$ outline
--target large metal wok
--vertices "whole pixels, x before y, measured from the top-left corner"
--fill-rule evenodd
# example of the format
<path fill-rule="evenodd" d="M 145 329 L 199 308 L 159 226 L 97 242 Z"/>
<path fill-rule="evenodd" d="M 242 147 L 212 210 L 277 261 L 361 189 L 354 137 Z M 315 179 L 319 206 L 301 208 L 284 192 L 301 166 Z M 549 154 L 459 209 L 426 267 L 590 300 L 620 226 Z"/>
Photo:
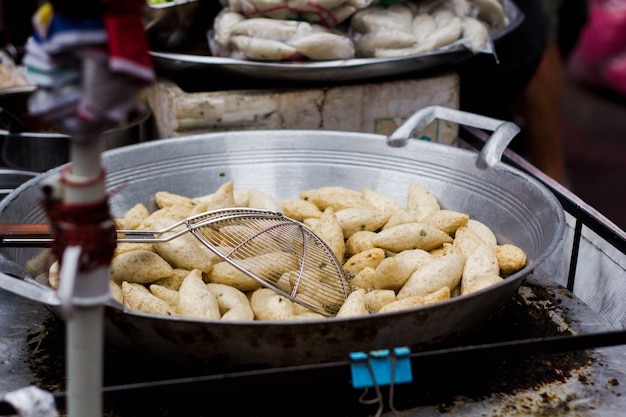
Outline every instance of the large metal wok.
<path fill-rule="evenodd" d="M 111 346 L 170 363 L 190 363 L 219 371 L 238 366 L 273 367 L 347 360 L 352 351 L 367 351 L 404 346 L 421 349 L 472 331 L 511 296 L 526 277 L 549 256 L 562 238 L 564 230 L 564 214 L 558 201 L 545 187 L 528 175 L 500 161 L 503 151 L 519 129 L 514 124 L 442 107 L 429 107 L 419 111 L 389 137 L 366 133 L 301 130 L 278 130 L 213 133 L 148 142 L 108 151 L 103 154 L 103 163 L 107 167 L 111 209 L 117 217 L 140 201 L 148 205 L 155 192 L 165 190 L 188 196 L 207 195 L 226 181 L 233 180 L 237 189 L 257 188 L 279 199 L 298 198 L 299 191 L 329 185 L 339 185 L 358 190 L 367 187 L 404 202 L 410 182 L 420 182 L 435 194 L 443 207 L 461 211 L 490 226 L 501 243 L 513 242 L 526 252 L 530 262 L 523 270 L 484 290 L 436 304 L 404 311 L 351 318 L 337 318 L 292 322 L 233 322 L 205 321 L 173 317 L 159 317 L 125 310 L 112 301 L 106 310 L 106 337 Z M 409 138 L 435 119 L 439 123 L 452 122 L 495 132 L 479 154 L 469 150 Z M 55 169 L 26 182 L 0 203 L 0 221 L 4 223 L 39 223 L 45 221 L 45 214 L 39 203 L 41 183 L 59 170 Z M 57 293 L 47 287 L 9 275 L 13 261 L 22 266 L 42 250 L 33 248 L 5 248 L 2 253 L 9 262 L 3 262 L 0 287 L 58 309 Z"/>

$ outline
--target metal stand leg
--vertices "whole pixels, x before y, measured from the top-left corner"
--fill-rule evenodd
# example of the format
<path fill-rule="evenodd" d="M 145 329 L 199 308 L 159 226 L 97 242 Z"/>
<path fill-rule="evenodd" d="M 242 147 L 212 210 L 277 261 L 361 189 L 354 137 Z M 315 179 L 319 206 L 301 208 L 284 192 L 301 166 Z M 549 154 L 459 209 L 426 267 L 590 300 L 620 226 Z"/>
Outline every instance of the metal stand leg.
<path fill-rule="evenodd" d="M 69 416 L 94 417 L 101 417 L 103 412 L 101 389 L 103 376 L 103 372 L 100 359 L 103 355 L 103 319 L 104 307 L 100 305 L 87 307 L 75 307 L 74 316 L 66 322 L 66 348 L 68 360 L 66 366 L 68 381 L 67 389 L 68 399 L 67 410 Z"/>

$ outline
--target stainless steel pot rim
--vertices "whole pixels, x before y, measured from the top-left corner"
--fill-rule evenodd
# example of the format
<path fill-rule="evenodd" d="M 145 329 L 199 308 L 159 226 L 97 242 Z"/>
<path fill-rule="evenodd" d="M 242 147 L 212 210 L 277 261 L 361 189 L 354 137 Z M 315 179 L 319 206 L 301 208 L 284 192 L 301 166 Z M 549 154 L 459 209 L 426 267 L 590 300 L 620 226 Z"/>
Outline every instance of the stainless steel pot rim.
<path fill-rule="evenodd" d="M 16 169 L 6 168 L 0 168 L 0 176 L 7 175 L 12 175 L 28 177 L 34 177 L 38 175 L 39 173 L 32 171 Z"/>

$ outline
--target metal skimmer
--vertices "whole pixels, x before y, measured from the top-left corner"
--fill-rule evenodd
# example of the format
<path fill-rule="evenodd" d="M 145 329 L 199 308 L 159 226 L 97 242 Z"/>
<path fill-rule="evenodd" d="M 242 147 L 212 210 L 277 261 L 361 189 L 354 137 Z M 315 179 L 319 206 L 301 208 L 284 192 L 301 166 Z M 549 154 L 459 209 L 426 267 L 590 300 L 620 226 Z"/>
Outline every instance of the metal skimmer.
<path fill-rule="evenodd" d="M 202 213 L 185 219 L 159 230 L 117 230 L 118 242 L 141 243 L 157 243 L 170 241 L 190 232 L 205 246 L 234 268 L 233 273 L 242 273 L 280 294 L 310 309 L 327 316 L 335 316 L 347 296 L 349 285 L 345 278 L 342 266 L 330 248 L 315 234 L 303 224 L 285 216 L 280 212 L 266 209 L 246 208 L 227 208 Z M 42 225 L 22 225 L 30 228 L 30 235 L 11 230 L 14 225 L 3 224 L 2 246 L 33 246 L 37 243 L 51 242 L 51 238 L 42 238 L 43 233 L 31 233 L 34 228 Z"/>

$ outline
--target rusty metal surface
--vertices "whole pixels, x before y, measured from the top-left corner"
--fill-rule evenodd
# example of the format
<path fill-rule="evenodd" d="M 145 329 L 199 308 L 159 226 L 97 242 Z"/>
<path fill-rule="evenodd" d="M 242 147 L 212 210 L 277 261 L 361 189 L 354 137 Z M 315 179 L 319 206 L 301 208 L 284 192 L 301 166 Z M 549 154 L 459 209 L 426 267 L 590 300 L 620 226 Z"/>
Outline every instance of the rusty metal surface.
<path fill-rule="evenodd" d="M 392 398 L 388 387 L 380 388 L 385 416 L 403 415 L 413 417 L 477 415 L 484 416 L 618 416 L 626 407 L 626 362 L 623 346 L 577 351 L 567 351 L 530 355 L 519 355 L 505 359 L 490 357 L 462 360 L 446 357 L 434 358 L 413 369 L 414 383 L 394 386 Z M 172 367 L 139 354 L 132 357 L 107 348 L 105 360 L 105 387 L 119 387 L 105 402 L 107 415 L 125 417 L 148 415 L 213 415 L 217 412 L 245 416 L 317 415 L 338 416 L 373 416 L 379 405 L 361 403 L 360 398 L 364 391 L 351 388 L 349 374 L 335 371 L 324 377 L 324 371 L 306 373 L 295 383 L 288 377 L 281 385 L 281 369 L 275 369 L 265 377 L 266 383 L 244 378 L 232 383 L 214 382 L 211 387 L 201 383 L 167 384 L 185 377 L 191 381 L 203 374 L 204 369 L 194 363 Z M 33 384 L 56 393 L 64 392 L 64 325 L 40 305 L 3 292 L 0 296 L 1 366 L 0 393 Z M 531 276 L 518 290 L 512 299 L 496 312 L 476 331 L 445 347 L 476 345 L 503 341 L 597 332 L 613 328 L 568 291 L 540 273 Z M 162 386 L 143 390 L 135 388 L 149 381 L 161 381 Z M 364 397 L 371 400 L 376 394 L 371 389 Z"/>
<path fill-rule="evenodd" d="M 34 302 L 5 291 L 0 291 L 0 392 L 10 391 L 31 384 L 36 384 L 38 381 L 30 367 L 27 359 L 30 352 L 27 340 L 29 333 L 45 333 L 44 319 L 51 314 L 41 303 Z"/>

